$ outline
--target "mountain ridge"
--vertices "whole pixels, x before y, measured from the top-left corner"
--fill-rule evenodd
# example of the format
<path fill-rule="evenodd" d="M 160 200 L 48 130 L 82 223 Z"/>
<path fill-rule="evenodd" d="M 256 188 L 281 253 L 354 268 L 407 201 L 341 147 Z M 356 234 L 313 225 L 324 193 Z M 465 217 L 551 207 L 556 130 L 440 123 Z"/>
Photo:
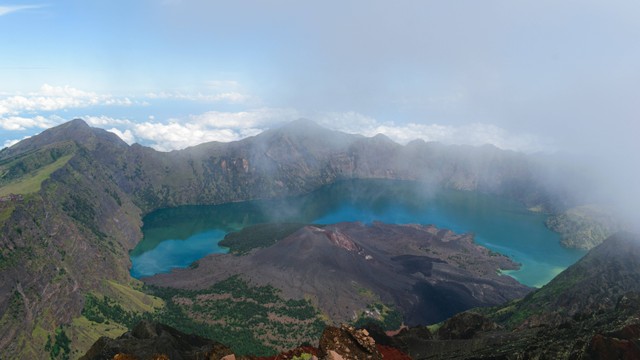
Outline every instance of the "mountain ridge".
<path fill-rule="evenodd" d="M 640 233 L 619 232 L 611 236 L 546 285 L 523 298 L 494 308 L 476 309 L 459 314 L 429 330 L 425 328 L 416 328 L 399 335 L 394 344 L 404 349 L 415 359 L 581 359 L 585 360 L 606 359 L 636 359 L 640 354 L 640 321 L 637 316 L 640 308 Z"/>
<path fill-rule="evenodd" d="M 30 181 L 32 185 L 0 202 L 0 324 L 5 331 L 0 336 L 0 346 L 19 356 L 36 359 L 44 357 L 40 352 L 50 338 L 66 332 L 73 338 L 80 330 L 74 324 L 83 308 L 86 295 L 115 296 L 109 280 L 124 285 L 133 293 L 142 285 L 129 276 L 129 252 L 141 238 L 142 217 L 154 209 L 191 204 L 218 204 L 226 202 L 297 195 L 336 181 L 354 178 L 383 178 L 416 180 L 437 187 L 486 192 L 510 197 L 530 205 L 551 209 L 565 207 L 570 200 L 547 189 L 534 176 L 539 166 L 522 154 L 494 150 L 469 152 L 465 148 L 416 143 L 408 147 L 383 141 L 383 147 L 378 146 L 376 139 L 330 131 L 330 142 L 319 140 L 304 122 L 232 143 L 209 143 L 199 147 L 164 153 L 139 145 L 129 146 L 113 133 L 89 127 L 83 120 L 74 120 L 43 132 L 0 151 L 0 189 Z M 38 172 L 48 166 L 51 172 Z"/>

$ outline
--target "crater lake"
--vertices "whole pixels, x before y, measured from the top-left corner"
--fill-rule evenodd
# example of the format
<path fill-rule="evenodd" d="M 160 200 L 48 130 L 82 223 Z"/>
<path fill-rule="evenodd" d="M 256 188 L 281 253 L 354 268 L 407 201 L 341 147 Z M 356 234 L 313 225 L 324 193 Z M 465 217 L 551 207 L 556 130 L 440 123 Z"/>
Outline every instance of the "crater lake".
<path fill-rule="evenodd" d="M 143 238 L 130 253 L 132 264 L 131 275 L 138 278 L 170 271 L 174 268 L 187 267 L 195 261 L 211 253 L 226 253 L 227 249 L 217 244 L 227 233 L 239 230 L 246 226 L 262 223 L 288 222 L 324 224 L 356 221 L 367 223 L 377 221 L 396 224 L 430 224 L 459 233 L 474 233 L 475 242 L 492 250 L 508 256 L 522 265 L 519 270 L 504 272 L 524 284 L 536 287 L 542 286 L 585 254 L 585 251 L 564 248 L 560 244 L 560 236 L 545 226 L 546 214 L 529 211 L 519 202 L 502 197 L 475 192 L 435 189 L 419 182 L 390 180 L 349 180 L 323 187 L 309 194 L 281 199 L 257 200 L 215 205 L 184 206 L 157 210 L 144 217 Z"/>

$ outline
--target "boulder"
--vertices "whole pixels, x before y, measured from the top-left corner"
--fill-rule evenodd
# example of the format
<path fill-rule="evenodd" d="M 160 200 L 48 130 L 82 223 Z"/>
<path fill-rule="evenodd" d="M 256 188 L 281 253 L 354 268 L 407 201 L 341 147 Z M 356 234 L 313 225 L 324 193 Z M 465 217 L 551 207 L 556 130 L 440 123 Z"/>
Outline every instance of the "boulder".
<path fill-rule="evenodd" d="M 438 330 L 438 337 L 443 340 L 464 339 L 471 339 L 477 336 L 478 333 L 497 329 L 497 324 L 480 314 L 472 312 L 463 312 L 454 316 L 445 322 Z"/>
<path fill-rule="evenodd" d="M 363 329 L 357 330 L 351 326 L 343 325 L 339 328 L 330 326 L 326 327 L 321 337 L 319 344 L 319 359 L 354 360 L 382 360 L 382 356 L 378 350 L 374 339 L 369 335 L 368 331 Z"/>
<path fill-rule="evenodd" d="M 135 326 L 133 330 L 124 334 L 116 339 L 101 337 L 80 360 L 88 360 L 119 359 L 156 360 L 169 359 L 173 360 L 220 359 L 230 360 L 235 357 L 227 357 L 233 353 L 229 348 L 217 342 L 196 335 L 186 334 L 166 325 L 143 320 Z"/>

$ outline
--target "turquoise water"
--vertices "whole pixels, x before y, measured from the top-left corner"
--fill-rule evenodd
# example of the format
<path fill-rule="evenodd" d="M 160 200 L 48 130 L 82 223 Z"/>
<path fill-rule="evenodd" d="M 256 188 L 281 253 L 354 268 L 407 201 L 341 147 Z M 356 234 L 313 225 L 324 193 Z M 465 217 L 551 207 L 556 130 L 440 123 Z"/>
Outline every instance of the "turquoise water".
<path fill-rule="evenodd" d="M 218 246 L 218 242 L 223 239 L 226 233 L 220 230 L 215 229 L 196 233 L 183 240 L 179 239 L 166 239 L 160 242 L 152 249 L 141 253 L 135 257 L 135 262 L 131 272 L 132 276 L 137 277 L 146 276 L 170 271 L 173 268 L 183 268 L 188 266 L 195 261 L 211 253 L 222 253 L 226 252 L 225 248 Z"/>
<path fill-rule="evenodd" d="M 403 181 L 379 180 L 354 180 L 327 186 L 307 195 L 285 199 L 252 201 L 211 206 L 189 206 L 158 210 L 145 217 L 143 230 L 144 238 L 131 253 L 132 267 L 131 274 L 135 277 L 149 276 L 158 273 L 167 272 L 176 267 L 185 267 L 194 261 L 212 253 L 223 253 L 227 250 L 217 245 L 227 232 L 239 230 L 245 226 L 260 223 L 282 221 L 325 224 L 347 221 L 360 221 L 366 223 L 377 221 L 399 224 L 415 223 L 422 224 L 433 224 L 441 228 L 447 228 L 459 233 L 474 233 L 476 242 L 508 256 L 522 265 L 521 270 L 505 272 L 525 284 L 540 287 L 584 255 L 584 251 L 566 249 L 560 246 L 559 235 L 547 229 L 544 224 L 546 215 L 529 211 L 517 202 L 500 197 L 470 192 L 448 190 L 434 191 L 419 183 Z"/>

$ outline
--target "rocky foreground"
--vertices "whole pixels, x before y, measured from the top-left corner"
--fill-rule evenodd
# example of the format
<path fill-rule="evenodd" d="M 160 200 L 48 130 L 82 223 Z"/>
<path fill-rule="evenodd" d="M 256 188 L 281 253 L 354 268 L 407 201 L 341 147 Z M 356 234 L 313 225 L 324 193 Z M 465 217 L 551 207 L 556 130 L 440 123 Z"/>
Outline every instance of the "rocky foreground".
<path fill-rule="evenodd" d="M 626 233 L 620 233 L 611 237 L 547 285 L 522 299 L 498 307 L 464 312 L 434 326 L 405 329 L 392 337 L 373 324 L 358 330 L 350 326 L 326 327 L 317 347 L 302 347 L 270 358 L 237 357 L 228 349 L 212 341 L 178 333 L 161 325 L 141 324 L 118 340 L 100 339 L 83 359 L 258 359 L 262 360 L 285 359 L 369 359 L 498 359 L 502 360 L 531 359 L 567 359 L 584 360 L 607 359 L 640 359 L 640 236 Z M 165 348 L 165 344 L 175 344 L 174 349 Z"/>
<path fill-rule="evenodd" d="M 196 335 L 188 335 L 168 326 L 143 320 L 132 331 L 128 332 L 116 339 L 111 339 L 104 337 L 98 340 L 80 360 L 101 360 L 105 359 L 124 360 L 134 359 L 147 360 L 163 360 L 167 359 L 178 360 L 204 359 L 219 360 L 276 360 L 293 359 L 362 360 L 366 359 L 377 360 L 403 360 L 411 358 L 397 349 L 391 347 L 378 344 L 366 329 L 356 329 L 350 326 L 344 325 L 340 327 L 327 327 L 324 331 L 317 348 L 309 346 L 302 347 L 271 357 L 237 356 L 227 347 L 215 341 L 203 338 Z"/>

